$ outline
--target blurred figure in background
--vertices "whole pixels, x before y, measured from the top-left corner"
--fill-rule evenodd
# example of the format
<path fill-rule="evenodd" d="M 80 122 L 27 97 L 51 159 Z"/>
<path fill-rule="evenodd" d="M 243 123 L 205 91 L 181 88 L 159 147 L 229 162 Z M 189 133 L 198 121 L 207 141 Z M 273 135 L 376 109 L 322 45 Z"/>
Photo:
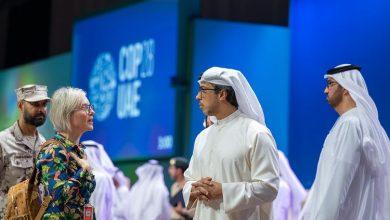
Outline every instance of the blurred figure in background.
<path fill-rule="evenodd" d="M 131 204 L 127 209 L 127 217 L 132 220 L 166 220 L 170 219 L 171 211 L 171 207 L 169 203 L 169 193 L 167 188 L 164 182 L 163 167 L 155 160 L 150 160 L 148 163 L 144 164 L 136 169 L 136 173 L 138 177 L 138 181 L 134 184 L 130 190 L 130 194 L 125 203 Z"/>
<path fill-rule="evenodd" d="M 90 198 L 90 203 L 94 206 L 96 218 L 98 220 L 112 219 L 113 210 L 112 209 L 116 194 L 116 189 L 114 183 L 112 179 L 115 172 L 117 168 L 116 168 L 108 157 L 106 158 L 105 152 L 103 146 L 94 141 L 88 140 L 81 143 L 86 146 L 85 152 L 87 156 L 87 159 L 92 168 L 92 172 L 95 177 L 96 185 L 95 189 Z"/>
<path fill-rule="evenodd" d="M 184 158 L 180 157 L 175 157 L 170 160 L 169 165 L 169 174 L 171 179 L 175 181 L 171 187 L 170 196 L 170 204 L 173 206 L 171 218 L 173 220 L 177 220 L 192 219 L 194 215 L 194 209 L 186 210 L 182 191 L 185 184 L 184 172 L 188 167 L 188 160 Z"/>
<path fill-rule="evenodd" d="M 17 105 L 19 112 L 18 120 L 10 127 L 0 132 L 0 219 L 4 218 L 7 193 L 10 187 L 26 179 L 30 178 L 33 170 L 34 158 L 38 150 L 38 146 L 45 142 L 45 138 L 38 132 L 37 128 L 45 123 L 47 112 L 47 105 L 50 100 L 47 93 L 47 87 L 42 85 L 26 85 L 15 90 L 17 98 Z"/>
<path fill-rule="evenodd" d="M 124 175 L 122 171 L 118 169 L 115 173 L 115 174 L 113 178 L 114 184 L 116 188 L 116 193 L 113 210 L 114 214 L 112 219 L 115 220 L 131 220 L 129 216 L 127 214 L 128 206 L 129 208 L 132 204 L 130 200 L 127 198 L 130 198 L 130 185 L 131 183 L 129 178 Z"/>
<path fill-rule="evenodd" d="M 307 195 L 307 193 L 305 189 L 291 168 L 289 164 L 288 160 L 282 151 L 278 150 L 279 161 L 280 175 L 280 181 L 278 194 L 273 204 L 274 218 L 276 220 L 297 220 L 301 211 L 303 202 Z"/>
<path fill-rule="evenodd" d="M 106 151 L 103 145 L 91 140 L 81 142 L 86 146 L 86 152 L 88 161 L 93 169 L 93 174 L 95 175 L 96 187 L 90 198 L 90 202 L 95 208 L 96 220 L 102 219 L 101 220 L 109 219 L 116 220 L 122 219 L 123 220 L 130 219 L 126 217 L 126 208 L 131 205 L 124 202 L 124 198 L 129 197 L 129 193 L 130 181 L 113 163 Z"/>

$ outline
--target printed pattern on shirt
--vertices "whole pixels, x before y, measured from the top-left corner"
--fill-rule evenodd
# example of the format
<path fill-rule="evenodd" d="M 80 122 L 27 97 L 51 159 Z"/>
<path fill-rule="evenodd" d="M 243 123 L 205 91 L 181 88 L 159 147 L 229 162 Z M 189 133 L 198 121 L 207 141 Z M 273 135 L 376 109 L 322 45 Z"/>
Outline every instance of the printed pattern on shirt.
<path fill-rule="evenodd" d="M 73 152 L 82 159 L 85 153 L 83 145 L 75 145 L 57 133 L 54 138 L 61 145 L 51 144 L 41 149 L 37 161 L 36 166 L 39 172 L 41 183 L 47 191 L 52 197 L 48 207 L 42 219 L 83 219 L 83 206 L 88 203 L 91 195 L 96 185 L 94 175 L 90 172 L 84 171 L 80 166 L 68 153 Z"/>

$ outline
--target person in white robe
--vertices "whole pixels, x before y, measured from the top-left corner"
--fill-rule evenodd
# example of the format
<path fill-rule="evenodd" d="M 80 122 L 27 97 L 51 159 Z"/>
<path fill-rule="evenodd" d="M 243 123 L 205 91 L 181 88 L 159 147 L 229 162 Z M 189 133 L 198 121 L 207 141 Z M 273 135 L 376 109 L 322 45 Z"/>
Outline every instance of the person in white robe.
<path fill-rule="evenodd" d="M 292 204 L 291 197 L 291 191 L 290 187 L 285 180 L 281 177 L 280 178 L 279 183 L 279 187 L 277 196 L 274 201 L 273 204 L 274 220 L 291 220 L 291 214 L 290 209 Z"/>
<path fill-rule="evenodd" d="M 85 151 L 87 155 L 87 159 L 93 169 L 93 174 L 95 175 L 96 187 L 90 198 L 90 203 L 95 207 L 95 215 L 97 220 L 102 219 L 124 219 L 124 220 L 128 219 L 125 214 L 126 212 L 126 208 L 132 204 L 130 204 L 123 202 L 125 197 L 129 197 L 129 188 L 128 184 L 129 182 L 128 178 L 124 176 L 122 172 L 115 166 L 105 150 L 103 145 L 91 140 L 88 140 L 81 143 L 86 146 Z"/>
<path fill-rule="evenodd" d="M 199 81 L 199 91 L 196 97 L 204 114 L 210 116 L 214 124 L 202 131 L 195 140 L 194 149 L 189 166 L 185 173 L 186 182 L 182 192 L 187 208 L 196 207 L 194 219 L 210 220 L 235 219 L 239 220 L 246 219 L 272 219 L 272 202 L 278 193 L 279 179 L 278 159 L 275 141 L 270 131 L 266 126 L 262 109 L 256 96 L 243 74 L 236 70 L 217 67 L 213 67 L 204 72 Z"/>
<path fill-rule="evenodd" d="M 167 188 L 164 182 L 163 168 L 158 162 L 154 160 L 150 160 L 148 163 L 144 164 L 136 169 L 136 173 L 138 177 L 137 181 L 130 190 L 130 194 L 128 199 L 131 203 L 131 206 L 127 208 L 127 214 L 128 218 L 132 220 L 166 220 L 170 219 L 171 211 L 171 207 L 169 203 L 169 193 Z"/>
<path fill-rule="evenodd" d="M 87 159 L 92 168 L 92 171 L 95 176 L 96 186 L 94 192 L 91 194 L 90 203 L 94 206 L 95 214 L 97 220 L 104 219 L 112 219 L 112 209 L 115 197 L 116 192 L 113 180 L 112 171 L 115 170 L 113 165 L 111 161 L 107 163 L 105 156 L 100 148 L 103 148 L 103 146 L 94 141 L 88 140 L 90 141 L 83 141 L 82 144 L 86 147 L 85 152 L 87 156 Z"/>
<path fill-rule="evenodd" d="M 307 193 L 305 189 L 299 180 L 290 166 L 288 160 L 282 151 L 278 150 L 279 161 L 280 175 L 280 182 L 278 194 L 273 204 L 274 208 L 274 216 L 275 220 L 297 220 L 301 211 L 303 202 L 307 195 Z"/>
<path fill-rule="evenodd" d="M 116 194 L 113 206 L 113 215 L 112 220 L 130 220 L 130 218 L 127 214 L 127 210 L 132 204 L 132 202 L 127 198 L 130 198 L 130 182 L 129 178 L 125 176 L 121 170 L 117 170 L 113 178 L 115 187 L 116 187 Z"/>
<path fill-rule="evenodd" d="M 360 67 L 348 64 L 343 64 L 329 70 L 325 76 L 327 80 L 327 86 L 324 91 L 330 104 L 340 116 L 325 139 L 317 168 L 317 173 L 306 203 L 302 212 L 301 219 L 318 220 L 377 220 L 390 219 L 390 182 L 389 178 L 390 172 L 390 144 L 388 136 L 379 121 L 376 105 L 369 95 L 366 84 L 360 72 Z"/>
<path fill-rule="evenodd" d="M 288 160 L 282 151 L 278 150 L 279 168 L 280 170 L 279 187 L 277 196 L 273 202 L 273 211 L 275 220 L 295 220 L 299 219 L 299 215 L 302 209 L 303 203 L 307 196 L 307 192 L 299 180 L 290 166 Z M 206 116 L 202 125 L 206 128 L 210 126 L 214 123 L 209 116 Z"/>

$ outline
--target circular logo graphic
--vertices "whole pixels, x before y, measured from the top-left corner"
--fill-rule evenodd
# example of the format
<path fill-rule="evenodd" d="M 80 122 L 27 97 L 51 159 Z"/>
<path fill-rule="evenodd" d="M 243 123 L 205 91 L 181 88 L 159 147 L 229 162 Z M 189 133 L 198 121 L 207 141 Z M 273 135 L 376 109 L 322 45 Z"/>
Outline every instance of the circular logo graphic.
<path fill-rule="evenodd" d="M 109 115 L 113 107 L 115 101 L 116 85 L 117 87 L 116 76 L 116 72 L 115 72 L 113 59 L 110 53 L 101 53 L 97 58 L 94 65 L 89 81 L 89 97 L 90 101 L 94 106 L 95 116 L 98 121 L 102 121 L 106 119 Z"/>

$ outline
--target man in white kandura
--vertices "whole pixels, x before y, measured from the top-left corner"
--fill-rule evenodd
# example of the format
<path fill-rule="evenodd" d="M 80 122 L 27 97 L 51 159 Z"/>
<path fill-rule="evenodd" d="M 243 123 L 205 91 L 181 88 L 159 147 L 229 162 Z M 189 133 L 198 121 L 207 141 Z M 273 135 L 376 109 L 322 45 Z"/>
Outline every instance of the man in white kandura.
<path fill-rule="evenodd" d="M 132 187 L 128 195 L 127 199 L 123 201 L 126 204 L 131 204 L 126 210 L 126 218 L 132 220 L 169 220 L 171 213 L 171 207 L 169 203 L 169 192 L 164 182 L 164 178 L 163 167 L 155 160 L 149 160 L 148 162 L 142 165 L 136 169 L 136 173 L 138 177 L 138 179 Z"/>
<path fill-rule="evenodd" d="M 344 64 L 329 70 L 325 76 L 327 83 L 325 90 L 329 104 L 333 107 L 340 116 L 329 133 L 325 141 L 318 164 L 316 177 L 301 215 L 301 219 L 318 220 L 375 220 L 390 219 L 389 199 L 390 195 L 390 141 L 379 121 L 376 105 L 369 95 L 365 82 L 360 72 L 360 67 Z"/>
<path fill-rule="evenodd" d="M 188 168 L 185 173 L 186 183 L 183 190 L 183 195 L 187 208 L 196 207 L 194 219 L 208 220 L 231 219 L 272 219 L 272 202 L 277 195 L 279 182 L 279 174 L 276 144 L 270 130 L 266 127 L 263 112 L 257 97 L 242 73 L 236 70 L 214 67 L 204 72 L 199 81 L 199 91 L 196 97 L 204 114 L 210 116 L 215 123 L 201 132 L 195 140 L 194 151 Z"/>

